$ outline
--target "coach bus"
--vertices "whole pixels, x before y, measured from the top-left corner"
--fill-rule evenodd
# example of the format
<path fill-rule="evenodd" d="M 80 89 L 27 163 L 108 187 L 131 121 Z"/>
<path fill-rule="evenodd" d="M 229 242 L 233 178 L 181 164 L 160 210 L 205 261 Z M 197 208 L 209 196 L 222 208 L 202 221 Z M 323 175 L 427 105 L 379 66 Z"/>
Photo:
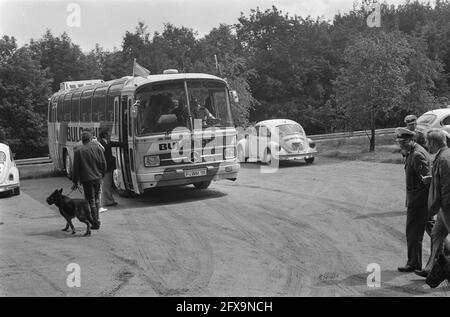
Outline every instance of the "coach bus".
<path fill-rule="evenodd" d="M 236 92 L 230 90 L 225 80 L 209 74 L 179 73 L 174 69 L 160 74 L 150 75 L 146 77 L 124 77 L 119 79 L 87 85 L 82 82 L 77 83 L 77 88 L 60 90 L 49 99 L 48 114 L 48 136 L 50 156 L 56 169 L 63 171 L 70 177 L 72 168 L 74 148 L 79 145 L 83 129 L 93 129 L 97 136 L 102 129 L 108 129 L 111 135 L 111 141 L 120 142 L 120 146 L 113 148 L 113 154 L 116 160 L 116 168 L 113 173 L 114 183 L 120 195 L 142 194 L 151 188 L 192 184 L 197 188 L 206 189 L 213 180 L 225 179 L 236 180 L 239 168 L 236 152 L 236 134 L 231 114 L 230 102 L 238 102 Z"/>

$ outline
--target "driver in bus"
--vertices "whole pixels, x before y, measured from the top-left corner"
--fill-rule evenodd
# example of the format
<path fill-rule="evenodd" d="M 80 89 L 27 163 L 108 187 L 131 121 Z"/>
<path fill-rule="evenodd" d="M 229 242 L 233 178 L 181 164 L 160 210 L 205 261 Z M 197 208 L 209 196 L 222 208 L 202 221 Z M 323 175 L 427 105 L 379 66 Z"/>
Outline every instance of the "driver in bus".
<path fill-rule="evenodd" d="M 194 112 L 193 110 L 194 119 L 200 119 L 202 120 L 202 124 L 205 125 L 207 120 L 211 119 L 214 120 L 216 119 L 205 106 L 201 106 L 197 99 L 194 99 Z"/>

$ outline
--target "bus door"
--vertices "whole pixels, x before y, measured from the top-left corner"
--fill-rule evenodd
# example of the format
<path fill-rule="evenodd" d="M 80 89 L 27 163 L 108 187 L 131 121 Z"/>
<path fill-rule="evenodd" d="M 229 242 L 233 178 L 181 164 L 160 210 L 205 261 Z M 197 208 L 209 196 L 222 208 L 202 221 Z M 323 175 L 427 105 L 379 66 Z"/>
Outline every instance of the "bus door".
<path fill-rule="evenodd" d="M 51 140 L 52 146 L 52 154 L 54 158 L 52 161 L 58 165 L 54 168 L 60 169 L 62 165 L 61 164 L 61 159 L 59 153 L 59 145 L 60 139 L 59 141 L 60 136 L 59 133 L 60 123 L 58 122 L 57 115 L 57 98 L 55 98 L 52 102 L 52 114 L 53 118 L 52 131 L 52 136 Z"/>
<path fill-rule="evenodd" d="M 131 129 L 129 128 L 130 122 L 129 110 L 132 100 L 132 96 L 122 96 L 118 112 L 119 116 L 118 121 L 119 122 L 117 131 L 119 139 L 119 141 L 124 145 L 118 148 L 118 168 L 120 171 L 123 178 L 123 189 L 131 191 L 138 192 L 136 184 L 135 168 L 134 151 L 133 138 L 131 134 Z"/>
<path fill-rule="evenodd" d="M 132 190 L 137 193 L 140 193 L 139 190 L 137 181 L 136 172 L 138 170 L 138 166 L 136 166 L 136 162 L 138 161 L 135 156 L 136 152 L 135 135 L 136 127 L 135 129 L 136 116 L 132 114 L 132 109 L 135 109 L 135 114 L 136 112 L 135 106 L 133 106 L 134 100 L 133 96 L 128 96 L 128 105 L 127 109 L 128 125 L 128 154 L 130 165 L 130 171 Z"/>

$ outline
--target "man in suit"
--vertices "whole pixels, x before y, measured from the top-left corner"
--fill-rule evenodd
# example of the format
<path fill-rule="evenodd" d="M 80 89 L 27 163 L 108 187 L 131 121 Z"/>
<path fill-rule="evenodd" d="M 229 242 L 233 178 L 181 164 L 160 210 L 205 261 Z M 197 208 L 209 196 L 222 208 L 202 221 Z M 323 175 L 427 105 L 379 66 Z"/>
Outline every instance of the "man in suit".
<path fill-rule="evenodd" d="M 426 277 L 431 270 L 438 257 L 443 251 L 443 247 L 450 230 L 450 150 L 446 144 L 446 137 L 443 131 L 438 129 L 431 129 L 426 135 L 427 143 L 432 154 L 435 154 L 432 170 L 432 175 L 428 200 L 428 210 L 430 216 L 437 215 L 435 224 L 432 230 L 431 237 L 431 253 L 427 264 L 424 270 L 414 272 L 420 276 Z"/>
<path fill-rule="evenodd" d="M 405 128 L 396 128 L 396 139 L 400 147 L 401 151 L 405 156 L 406 195 L 407 218 L 406 224 L 407 255 L 408 259 L 406 265 L 397 269 L 401 272 L 412 272 L 422 269 L 422 242 L 428 217 L 427 205 L 428 199 L 428 186 L 422 179 L 430 177 L 431 161 L 429 153 L 421 146 L 415 142 L 415 133 Z"/>

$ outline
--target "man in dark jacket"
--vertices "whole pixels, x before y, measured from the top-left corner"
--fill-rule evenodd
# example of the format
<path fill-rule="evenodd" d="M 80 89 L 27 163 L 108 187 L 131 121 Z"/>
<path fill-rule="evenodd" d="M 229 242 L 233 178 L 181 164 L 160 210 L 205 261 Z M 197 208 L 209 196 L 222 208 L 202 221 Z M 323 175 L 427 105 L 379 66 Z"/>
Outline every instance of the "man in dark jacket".
<path fill-rule="evenodd" d="M 431 167 L 431 160 L 427 151 L 414 141 L 415 133 L 405 128 L 396 128 L 397 141 L 405 157 L 406 197 L 407 214 L 406 227 L 407 253 L 408 259 L 406 266 L 397 268 L 401 272 L 411 272 L 422 269 L 422 242 L 428 217 L 427 205 L 428 199 L 428 187 L 422 179 L 429 178 Z"/>
<path fill-rule="evenodd" d="M 437 214 L 436 221 L 431 234 L 431 254 L 428 263 L 423 271 L 416 271 L 417 275 L 426 277 L 431 270 L 437 258 L 443 251 L 443 246 L 450 231 L 450 150 L 446 144 L 446 137 L 442 130 L 436 129 L 431 129 L 426 135 L 428 145 L 432 154 L 435 154 L 432 171 L 432 176 L 429 193 L 428 202 L 428 207 L 429 215 L 433 216 Z"/>
<path fill-rule="evenodd" d="M 84 131 L 82 134 L 82 141 L 83 145 L 77 148 L 74 153 L 73 172 L 73 176 L 72 178 L 73 184 L 72 188 L 76 188 L 79 181 L 83 186 L 85 199 L 87 200 L 90 206 L 93 219 L 96 223 L 92 225 L 92 229 L 99 229 L 100 225 L 99 217 L 101 181 L 106 171 L 106 162 L 104 154 L 100 147 L 91 142 L 92 135 L 90 131 Z"/>

